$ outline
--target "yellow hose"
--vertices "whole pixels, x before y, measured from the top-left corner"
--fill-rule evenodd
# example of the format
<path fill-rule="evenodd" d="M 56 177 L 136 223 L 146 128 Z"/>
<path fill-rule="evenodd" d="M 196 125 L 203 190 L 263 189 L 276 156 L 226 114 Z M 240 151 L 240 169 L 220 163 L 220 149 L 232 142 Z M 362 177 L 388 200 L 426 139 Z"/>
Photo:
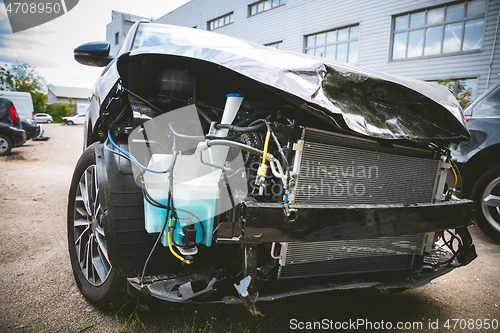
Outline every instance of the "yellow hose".
<path fill-rule="evenodd" d="M 457 185 L 457 181 L 458 179 L 457 174 L 454 169 L 452 163 L 450 163 L 450 166 L 454 174 L 455 179 L 454 184 L 452 188 L 455 189 L 456 183 Z"/>
<path fill-rule="evenodd" d="M 265 177 L 266 171 L 266 162 L 268 146 L 270 138 L 271 132 L 269 131 L 267 131 L 264 147 L 262 159 L 262 163 L 261 163 L 257 172 L 257 175 L 264 177 Z"/>
<path fill-rule="evenodd" d="M 262 162 L 263 166 L 266 162 L 266 159 L 267 155 L 268 147 L 269 142 L 271 133 L 270 131 L 267 131 L 265 142 L 263 153 Z"/>
<path fill-rule="evenodd" d="M 171 217 L 169 221 L 168 241 L 168 245 L 171 252 L 174 256 L 183 262 L 186 262 L 186 264 L 191 264 L 192 262 L 188 260 L 185 259 L 176 253 L 173 249 L 171 239 L 171 234 L 170 230 L 172 225 L 172 219 Z"/>

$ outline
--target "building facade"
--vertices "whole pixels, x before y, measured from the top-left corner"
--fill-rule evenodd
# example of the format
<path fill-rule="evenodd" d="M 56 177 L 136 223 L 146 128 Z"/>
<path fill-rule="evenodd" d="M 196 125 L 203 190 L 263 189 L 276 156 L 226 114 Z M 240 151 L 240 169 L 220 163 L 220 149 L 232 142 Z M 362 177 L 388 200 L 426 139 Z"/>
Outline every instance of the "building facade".
<path fill-rule="evenodd" d="M 122 44 L 125 37 L 132 26 L 135 22 L 146 18 L 139 16 L 131 14 L 124 13 L 113 10 L 111 14 L 111 21 L 106 27 L 106 40 L 111 43 L 110 54 L 115 55 L 118 51 Z"/>
<path fill-rule="evenodd" d="M 500 0 L 451 1 L 447 0 L 363 0 L 351 1 L 329 0 L 192 0 L 153 22 L 183 26 L 211 31 L 249 40 L 280 49 L 310 54 L 346 62 L 384 72 L 428 81 L 445 83 L 461 100 L 462 106 L 466 105 L 500 80 L 500 47 L 497 38 L 500 19 Z M 108 40 L 113 44 L 115 36 L 108 36 Z"/>
<path fill-rule="evenodd" d="M 57 86 L 51 85 L 47 85 L 48 91 L 48 104 L 53 104 L 66 103 L 72 107 L 72 113 L 75 114 L 85 113 L 89 105 L 89 98 L 92 94 L 92 89 L 69 87 Z"/>

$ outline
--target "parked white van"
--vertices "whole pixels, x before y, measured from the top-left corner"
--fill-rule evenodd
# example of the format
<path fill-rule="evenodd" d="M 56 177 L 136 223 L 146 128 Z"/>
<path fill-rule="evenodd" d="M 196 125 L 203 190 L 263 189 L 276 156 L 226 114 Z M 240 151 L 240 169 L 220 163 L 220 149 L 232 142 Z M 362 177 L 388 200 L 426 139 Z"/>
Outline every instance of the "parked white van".
<path fill-rule="evenodd" d="M 17 112 L 20 117 L 33 120 L 34 113 L 34 109 L 31 94 L 28 92 L 3 91 L 2 91 L 0 91 L 0 98 L 6 98 L 12 101 Z"/>

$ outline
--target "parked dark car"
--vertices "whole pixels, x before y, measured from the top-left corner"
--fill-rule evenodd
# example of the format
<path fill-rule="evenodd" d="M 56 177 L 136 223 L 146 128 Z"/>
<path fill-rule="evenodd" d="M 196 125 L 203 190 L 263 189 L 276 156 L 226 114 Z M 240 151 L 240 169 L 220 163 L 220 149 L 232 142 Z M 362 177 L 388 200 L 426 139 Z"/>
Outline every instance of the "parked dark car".
<path fill-rule="evenodd" d="M 487 91 L 469 106 L 464 112 L 471 139 L 452 146 L 452 156 L 456 161 L 462 177 L 462 182 L 458 188 L 460 197 L 473 199 L 475 205 L 476 221 L 480 228 L 491 238 L 500 243 L 500 83 Z"/>
<path fill-rule="evenodd" d="M 39 125 L 34 121 L 30 119 L 20 118 L 20 119 L 22 126 L 26 133 L 26 140 L 28 140 L 36 138 L 41 134 L 41 125 Z"/>
<path fill-rule="evenodd" d="M 25 132 L 22 127 L 19 117 L 15 108 L 13 104 L 10 100 L 4 98 L 0 98 L 0 156 L 8 154 L 14 146 L 15 147 L 20 146 L 26 142 L 26 136 Z"/>
<path fill-rule="evenodd" d="M 109 56 L 110 44 L 105 42 L 86 43 L 74 50 L 75 60 L 86 65 L 106 67 L 95 84 L 84 127 L 85 149 L 75 169 L 69 193 L 67 222 L 69 253 L 76 284 L 84 296 L 95 305 L 111 308 L 123 304 L 125 288 L 131 296 L 146 295 L 174 302 L 197 302 L 242 303 L 252 314 L 259 314 L 255 302 L 340 289 L 373 288 L 381 290 L 415 288 L 472 261 L 477 255 L 467 227 L 472 223 L 473 201 L 456 199 L 446 193 L 446 176 L 451 172 L 448 145 L 470 139 L 460 105 L 446 87 L 377 72 L 309 55 L 284 52 L 227 36 L 201 30 L 142 22 L 132 26 L 117 57 Z"/>

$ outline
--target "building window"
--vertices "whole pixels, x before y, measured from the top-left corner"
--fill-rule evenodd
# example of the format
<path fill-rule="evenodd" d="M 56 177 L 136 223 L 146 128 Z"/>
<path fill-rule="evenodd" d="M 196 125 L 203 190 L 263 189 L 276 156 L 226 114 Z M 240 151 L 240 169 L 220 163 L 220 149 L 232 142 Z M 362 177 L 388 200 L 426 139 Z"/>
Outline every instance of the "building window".
<path fill-rule="evenodd" d="M 285 0 L 263 0 L 265 1 L 260 1 L 252 4 L 248 6 L 248 16 L 252 16 L 259 13 L 282 5 L 285 4 Z"/>
<path fill-rule="evenodd" d="M 283 49 L 283 41 L 279 41 L 277 42 L 266 44 L 263 45 L 274 48 L 281 50 Z"/>
<path fill-rule="evenodd" d="M 393 36 L 392 59 L 402 59 L 453 53 L 476 50 L 480 50 L 483 42 L 483 33 L 485 20 L 486 0 L 475 0 L 463 2 L 396 16 L 393 19 Z"/>
<path fill-rule="evenodd" d="M 304 52 L 307 54 L 318 56 L 354 64 L 358 62 L 358 47 L 359 25 L 354 25 L 346 27 L 319 33 L 305 36 L 305 48 Z"/>
<path fill-rule="evenodd" d="M 210 31 L 219 28 L 228 24 L 233 23 L 233 12 L 227 14 L 210 21 L 207 22 L 207 29 Z"/>
<path fill-rule="evenodd" d="M 118 45 L 119 43 L 119 33 L 117 33 L 119 32 L 115 33 L 115 45 Z"/>
<path fill-rule="evenodd" d="M 452 92 L 459 102 L 462 108 L 464 109 L 474 101 L 476 97 L 477 89 L 477 78 L 465 78 L 461 79 L 452 78 L 448 79 L 444 79 L 440 80 L 428 81 L 429 82 L 436 83 L 444 86 L 448 88 Z"/>

